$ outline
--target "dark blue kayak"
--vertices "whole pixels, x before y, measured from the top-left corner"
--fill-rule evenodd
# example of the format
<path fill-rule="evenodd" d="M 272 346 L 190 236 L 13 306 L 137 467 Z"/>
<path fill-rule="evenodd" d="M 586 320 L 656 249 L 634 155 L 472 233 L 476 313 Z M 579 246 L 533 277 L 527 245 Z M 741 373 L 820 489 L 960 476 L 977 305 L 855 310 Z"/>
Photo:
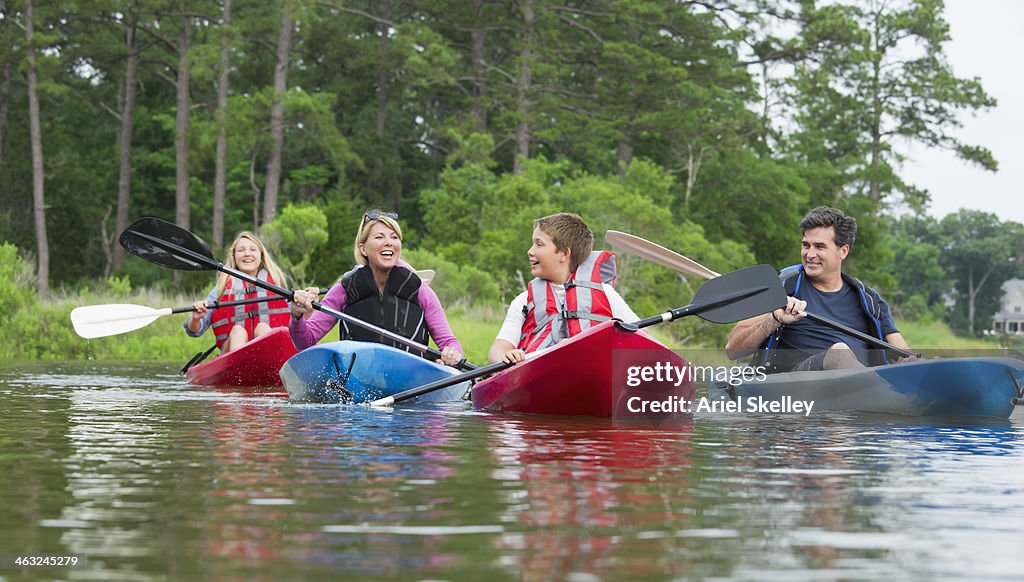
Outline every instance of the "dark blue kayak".
<path fill-rule="evenodd" d="M 806 406 L 802 407 L 795 402 L 812 402 L 811 414 L 821 411 L 854 411 L 890 413 L 917 416 L 970 416 L 1024 419 L 1024 396 L 1021 391 L 1024 380 L 1024 360 L 986 357 L 937 359 L 867 368 L 773 374 L 762 380 L 746 381 L 733 386 L 723 382 L 709 383 L 709 399 L 729 401 L 736 405 L 734 409 L 749 412 L 806 412 Z M 765 404 L 775 402 L 775 411 Z"/>
<path fill-rule="evenodd" d="M 375 343 L 351 341 L 337 341 L 309 347 L 290 358 L 281 368 L 280 375 L 292 402 L 344 403 L 364 403 L 458 374 L 456 369 L 438 364 L 399 349 Z M 469 381 L 417 397 L 413 402 L 440 402 L 461 400 L 469 389 Z"/>

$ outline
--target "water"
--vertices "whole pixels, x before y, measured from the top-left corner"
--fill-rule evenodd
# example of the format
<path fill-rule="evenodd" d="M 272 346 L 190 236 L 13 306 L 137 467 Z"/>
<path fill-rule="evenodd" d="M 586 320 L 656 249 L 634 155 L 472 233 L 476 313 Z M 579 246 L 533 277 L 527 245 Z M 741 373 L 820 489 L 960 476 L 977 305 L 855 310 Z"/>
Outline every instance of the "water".
<path fill-rule="evenodd" d="M 0 576 L 10 579 L 219 579 L 256 580 L 344 578 L 582 580 L 657 579 L 823 580 L 844 579 L 1020 579 L 1017 548 L 1024 532 L 1024 428 L 1006 422 L 926 420 L 870 415 L 755 416 L 697 415 L 692 424 L 665 429 L 616 428 L 605 420 L 501 415 L 475 412 L 466 404 L 374 410 L 369 408 L 289 404 L 282 395 L 191 388 L 165 367 L 128 365 L 38 364 L 0 370 Z M 80 562 L 73 568 L 13 568 L 15 556 L 76 556 Z"/>

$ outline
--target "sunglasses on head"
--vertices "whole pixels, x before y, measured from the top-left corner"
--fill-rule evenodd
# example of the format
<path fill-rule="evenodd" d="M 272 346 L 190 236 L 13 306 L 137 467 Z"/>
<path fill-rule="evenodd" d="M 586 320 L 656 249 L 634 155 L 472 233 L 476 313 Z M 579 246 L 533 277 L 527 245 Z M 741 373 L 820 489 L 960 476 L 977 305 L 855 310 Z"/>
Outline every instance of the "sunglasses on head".
<path fill-rule="evenodd" d="M 398 214 L 393 212 L 385 212 L 377 210 L 373 210 L 365 213 L 363 219 L 364 224 L 370 220 L 376 220 L 382 217 L 389 218 L 393 220 L 398 220 Z"/>

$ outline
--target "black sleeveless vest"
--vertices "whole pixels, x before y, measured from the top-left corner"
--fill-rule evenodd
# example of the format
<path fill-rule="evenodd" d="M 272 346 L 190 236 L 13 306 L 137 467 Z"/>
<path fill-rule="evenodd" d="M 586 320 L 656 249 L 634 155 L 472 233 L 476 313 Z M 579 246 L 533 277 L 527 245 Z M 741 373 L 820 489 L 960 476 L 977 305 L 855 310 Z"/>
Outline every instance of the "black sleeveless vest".
<path fill-rule="evenodd" d="M 362 266 L 343 275 L 341 281 L 346 293 L 347 306 L 342 312 L 425 345 L 428 339 L 423 309 L 419 306 L 418 295 L 422 280 L 410 269 L 399 266 L 392 268 L 383 292 L 379 291 L 370 266 Z M 371 332 L 342 321 L 339 327 L 341 340 L 369 341 L 406 349 L 406 347 Z"/>

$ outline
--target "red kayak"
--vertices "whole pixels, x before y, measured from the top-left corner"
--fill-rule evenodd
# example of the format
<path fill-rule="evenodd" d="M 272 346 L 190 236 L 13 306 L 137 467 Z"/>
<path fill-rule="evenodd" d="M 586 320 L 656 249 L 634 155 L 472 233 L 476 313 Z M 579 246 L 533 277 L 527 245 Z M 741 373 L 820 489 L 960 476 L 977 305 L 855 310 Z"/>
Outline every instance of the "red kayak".
<path fill-rule="evenodd" d="M 692 403 L 695 395 L 695 384 L 692 370 L 683 358 L 643 331 L 627 331 L 608 321 L 592 328 L 476 384 L 471 393 L 474 407 L 481 410 L 612 418 L 653 418 L 668 410 L 664 403 L 677 407 L 674 412 L 687 413 L 680 399 Z M 649 407 L 656 401 L 657 410 Z"/>
<path fill-rule="evenodd" d="M 279 370 L 288 359 L 297 353 L 287 328 L 274 328 L 268 333 L 249 342 L 239 349 L 221 355 L 209 361 L 193 366 L 187 370 L 188 383 L 195 385 L 249 387 L 263 386 L 272 387 L 283 387 L 283 383 L 279 375 Z"/>

